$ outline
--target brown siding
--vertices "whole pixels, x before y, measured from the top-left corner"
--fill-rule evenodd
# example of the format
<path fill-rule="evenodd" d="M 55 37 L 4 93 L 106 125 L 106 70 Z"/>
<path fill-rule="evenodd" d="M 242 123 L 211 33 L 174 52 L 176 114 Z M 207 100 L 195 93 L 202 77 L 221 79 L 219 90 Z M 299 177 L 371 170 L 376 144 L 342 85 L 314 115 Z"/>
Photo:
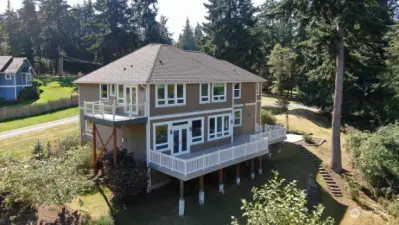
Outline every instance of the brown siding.
<path fill-rule="evenodd" d="M 256 83 L 241 83 L 241 98 L 239 99 L 234 99 L 234 104 L 239 104 L 252 103 L 256 102 L 255 96 L 256 94 Z"/>
<path fill-rule="evenodd" d="M 98 101 L 100 96 L 99 95 L 99 85 L 97 84 L 79 84 L 79 104 L 82 108 L 83 106 L 83 102 L 86 101 Z"/>
<path fill-rule="evenodd" d="M 151 98 L 151 116 L 156 116 L 169 114 L 182 113 L 197 111 L 206 110 L 219 109 L 224 108 L 228 108 L 232 107 L 232 88 L 231 83 L 227 84 L 226 96 L 227 102 L 214 103 L 200 104 L 200 100 L 199 97 L 200 93 L 199 89 L 200 85 L 198 84 L 186 84 L 186 106 L 175 106 L 159 108 L 155 108 L 156 104 L 155 102 L 156 98 L 155 93 L 156 95 L 156 86 L 151 84 L 150 100 Z"/>
<path fill-rule="evenodd" d="M 234 127 L 234 135 L 237 136 L 243 135 L 256 132 L 255 131 L 255 105 L 248 105 L 250 106 L 245 106 L 241 108 L 242 110 L 242 125 L 239 127 Z"/>
<path fill-rule="evenodd" d="M 257 111 L 256 122 L 259 124 L 261 124 L 260 121 L 261 109 L 262 111 L 261 107 L 262 109 L 261 104 L 261 102 L 257 102 Z"/>

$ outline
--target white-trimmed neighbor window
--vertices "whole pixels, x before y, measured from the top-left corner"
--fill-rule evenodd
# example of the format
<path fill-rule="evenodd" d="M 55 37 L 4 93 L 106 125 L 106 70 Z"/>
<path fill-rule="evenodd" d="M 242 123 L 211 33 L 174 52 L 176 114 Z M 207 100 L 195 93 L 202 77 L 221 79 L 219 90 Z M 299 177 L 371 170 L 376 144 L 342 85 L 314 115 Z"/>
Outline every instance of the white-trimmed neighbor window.
<path fill-rule="evenodd" d="M 32 81 L 32 78 L 30 73 L 26 73 L 25 77 L 26 75 L 26 81 Z"/>
<path fill-rule="evenodd" d="M 108 89 L 109 85 L 108 87 L 108 84 L 100 84 L 100 98 L 103 99 L 108 99 L 109 94 Z"/>
<path fill-rule="evenodd" d="M 114 84 L 110 84 L 109 87 L 110 85 L 110 96 L 116 96 L 116 86 L 118 85 Z"/>
<path fill-rule="evenodd" d="M 204 127 L 203 118 L 201 119 L 196 119 L 191 121 L 192 140 L 191 142 L 192 144 L 196 144 L 203 143 L 204 141 Z"/>
<path fill-rule="evenodd" d="M 223 115 L 211 116 L 209 117 L 208 128 L 208 140 L 214 140 L 222 138 L 228 137 L 231 135 L 230 130 L 230 116 L 229 114 L 225 114 Z"/>
<path fill-rule="evenodd" d="M 210 84 L 206 83 L 204 84 L 200 84 L 200 103 L 209 103 L 210 101 Z"/>
<path fill-rule="evenodd" d="M 164 124 L 162 125 L 156 125 L 154 126 L 155 134 L 154 147 L 156 151 L 164 151 L 168 150 L 169 145 L 168 138 L 168 124 Z"/>
<path fill-rule="evenodd" d="M 238 127 L 242 125 L 242 109 L 236 109 L 232 112 L 234 112 L 234 127 Z"/>
<path fill-rule="evenodd" d="M 186 84 L 160 84 L 156 85 L 156 106 L 159 107 L 172 106 L 185 105 L 186 88 Z"/>
<path fill-rule="evenodd" d="M 215 102 L 222 102 L 226 101 L 226 83 L 217 83 L 212 85 L 212 89 L 213 97 L 212 101 Z"/>
<path fill-rule="evenodd" d="M 5 79 L 7 80 L 11 80 L 12 78 L 12 74 L 8 73 L 5 74 Z"/>
<path fill-rule="evenodd" d="M 86 120 L 85 121 L 85 134 L 89 136 L 93 136 L 93 132 L 92 128 L 93 126 L 93 122 Z"/>
<path fill-rule="evenodd" d="M 261 88 L 262 86 L 260 82 L 257 82 L 256 85 L 256 95 L 258 96 L 261 92 Z"/>
<path fill-rule="evenodd" d="M 234 99 L 240 99 L 241 97 L 241 83 L 235 83 L 237 84 L 233 84 Z"/>
<path fill-rule="evenodd" d="M 124 104 L 125 99 L 124 96 L 124 86 L 119 84 L 118 86 L 117 84 L 117 100 L 118 104 Z"/>

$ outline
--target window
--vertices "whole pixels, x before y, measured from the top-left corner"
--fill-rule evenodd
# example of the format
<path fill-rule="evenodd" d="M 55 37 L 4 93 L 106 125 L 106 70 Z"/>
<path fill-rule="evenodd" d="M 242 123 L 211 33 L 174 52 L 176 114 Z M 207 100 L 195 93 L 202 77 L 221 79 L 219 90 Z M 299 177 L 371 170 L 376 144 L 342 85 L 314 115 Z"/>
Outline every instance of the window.
<path fill-rule="evenodd" d="M 32 74 L 28 73 L 26 75 L 26 81 L 31 81 L 32 80 L 31 75 Z"/>
<path fill-rule="evenodd" d="M 110 96 L 115 96 L 116 94 L 116 85 L 114 84 L 110 84 Z"/>
<path fill-rule="evenodd" d="M 262 87 L 261 83 L 257 82 L 256 85 L 256 95 L 258 96 L 261 92 L 261 87 Z"/>
<path fill-rule="evenodd" d="M 170 84 L 164 85 L 166 84 L 161 84 L 156 86 L 157 98 L 156 102 L 158 107 L 168 106 L 179 105 L 184 105 L 185 103 L 185 85 L 183 84 Z"/>
<path fill-rule="evenodd" d="M 241 84 L 239 83 L 235 83 L 237 84 L 234 84 L 233 88 L 235 89 L 233 89 L 234 93 L 234 99 L 240 99 L 241 97 Z"/>
<path fill-rule="evenodd" d="M 234 127 L 238 127 L 242 125 L 242 109 L 238 109 L 234 110 Z"/>
<path fill-rule="evenodd" d="M 168 145 L 168 126 L 166 123 L 165 125 L 161 125 L 155 126 L 155 150 L 161 151 L 163 150 L 167 150 L 169 146 Z"/>
<path fill-rule="evenodd" d="M 199 119 L 197 120 L 193 120 L 192 123 L 191 127 L 192 133 L 192 144 L 196 144 L 201 143 L 204 141 L 203 134 L 203 119 Z"/>
<path fill-rule="evenodd" d="M 221 102 L 226 101 L 226 84 L 220 83 L 216 84 L 213 84 L 213 102 Z"/>
<path fill-rule="evenodd" d="M 125 100 L 124 95 L 124 86 L 122 85 L 118 85 L 117 95 L 117 99 L 119 104 L 124 104 L 124 98 Z"/>
<path fill-rule="evenodd" d="M 12 74 L 6 73 L 5 76 L 6 81 L 7 80 L 11 80 L 12 78 Z"/>
<path fill-rule="evenodd" d="M 209 103 L 210 101 L 210 84 L 200 84 L 200 103 Z"/>
<path fill-rule="evenodd" d="M 93 122 L 86 120 L 85 121 L 85 134 L 89 136 L 93 136 L 93 132 L 92 127 L 93 129 Z"/>
<path fill-rule="evenodd" d="M 100 98 L 103 99 L 108 99 L 108 85 L 106 84 L 101 84 L 100 87 Z"/>
<path fill-rule="evenodd" d="M 208 140 L 214 140 L 230 136 L 230 127 L 229 116 L 228 114 L 226 115 L 222 115 L 209 117 Z"/>

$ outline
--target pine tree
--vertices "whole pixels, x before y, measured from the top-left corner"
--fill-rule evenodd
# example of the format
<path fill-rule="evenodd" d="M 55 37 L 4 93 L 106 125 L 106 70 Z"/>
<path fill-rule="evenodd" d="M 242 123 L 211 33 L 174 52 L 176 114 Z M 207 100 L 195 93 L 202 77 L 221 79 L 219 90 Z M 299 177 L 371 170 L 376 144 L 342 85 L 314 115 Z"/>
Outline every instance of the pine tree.
<path fill-rule="evenodd" d="M 133 13 L 135 14 L 135 20 L 138 24 L 142 31 L 142 35 L 143 45 L 150 43 L 162 43 L 162 38 L 160 28 L 160 24 L 156 21 L 156 17 L 158 12 L 157 4 L 157 0 L 134 0 L 132 6 Z"/>
<path fill-rule="evenodd" d="M 194 30 L 194 41 L 196 46 L 196 50 L 199 50 L 200 42 L 203 37 L 202 29 L 199 23 L 198 22 Z"/>
<path fill-rule="evenodd" d="M 10 47 L 9 42 L 8 35 L 4 27 L 3 22 L 4 21 L 0 21 L 0 55 L 9 55 L 10 53 Z"/>
<path fill-rule="evenodd" d="M 7 8 L 5 14 L 5 22 L 4 26 L 7 33 L 10 46 L 10 53 L 15 56 L 19 55 L 20 53 L 20 39 L 19 30 L 20 30 L 18 17 L 16 12 L 11 8 L 10 0 L 8 0 L 7 3 Z"/>
<path fill-rule="evenodd" d="M 34 54 L 38 52 L 39 43 L 38 42 L 38 38 L 40 31 L 40 26 L 37 15 L 35 7 L 35 3 L 31 0 L 23 0 L 22 4 L 22 8 L 18 11 L 20 23 L 21 49 L 23 53 L 33 65 L 34 61 Z"/>
<path fill-rule="evenodd" d="M 168 31 L 167 23 L 168 19 L 166 16 L 161 15 L 160 18 L 159 26 L 160 38 L 160 43 L 167 44 L 172 44 L 173 40 L 172 38 L 172 34 Z"/>
<path fill-rule="evenodd" d="M 190 50 L 192 51 L 197 49 L 195 43 L 194 35 L 192 27 L 190 26 L 190 22 L 188 18 L 187 17 L 185 25 L 183 29 L 182 33 L 179 38 L 177 45 L 178 47 L 183 49 L 186 50 Z"/>

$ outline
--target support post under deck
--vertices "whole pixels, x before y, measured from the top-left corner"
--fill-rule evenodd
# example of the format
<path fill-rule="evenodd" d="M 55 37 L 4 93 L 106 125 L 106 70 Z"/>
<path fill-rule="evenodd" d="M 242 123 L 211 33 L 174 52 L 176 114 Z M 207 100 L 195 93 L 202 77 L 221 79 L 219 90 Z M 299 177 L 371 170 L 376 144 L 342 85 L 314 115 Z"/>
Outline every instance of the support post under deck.
<path fill-rule="evenodd" d="M 179 213 L 178 211 L 179 216 L 183 216 L 184 214 L 185 203 L 184 198 L 184 181 L 182 180 L 180 180 L 180 190 L 179 207 Z"/>
<path fill-rule="evenodd" d="M 96 126 L 94 122 L 93 124 L 92 130 L 93 132 L 93 169 L 94 175 L 97 175 L 97 161 L 96 144 Z"/>
<path fill-rule="evenodd" d="M 262 170 L 262 156 L 259 156 L 259 163 L 258 174 L 261 175 L 263 171 Z"/>
<path fill-rule="evenodd" d="M 240 163 L 237 163 L 236 166 L 236 184 L 239 185 L 240 185 Z"/>
<path fill-rule="evenodd" d="M 203 176 L 200 176 L 199 179 L 199 204 L 202 205 L 204 204 L 204 191 Z"/>
<path fill-rule="evenodd" d="M 223 194 L 224 194 L 224 190 L 223 177 L 223 169 L 220 169 L 219 172 L 219 192 Z"/>
<path fill-rule="evenodd" d="M 254 179 L 255 175 L 254 170 L 254 159 L 255 158 L 251 159 L 251 175 L 250 173 L 251 179 Z"/>

